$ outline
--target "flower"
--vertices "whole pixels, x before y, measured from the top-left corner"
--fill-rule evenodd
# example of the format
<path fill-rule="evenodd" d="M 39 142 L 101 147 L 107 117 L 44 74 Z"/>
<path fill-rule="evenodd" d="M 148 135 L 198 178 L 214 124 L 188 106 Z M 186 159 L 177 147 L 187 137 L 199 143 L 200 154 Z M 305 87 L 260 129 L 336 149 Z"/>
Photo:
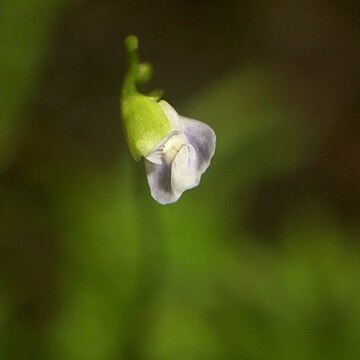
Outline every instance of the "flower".
<path fill-rule="evenodd" d="M 128 57 L 129 68 L 124 80 L 121 99 L 122 114 L 126 137 L 130 152 L 135 160 L 145 159 L 145 168 L 152 197 L 161 204 L 168 204 L 176 202 L 185 191 L 198 186 L 202 175 L 206 170 L 215 151 L 216 136 L 213 130 L 207 125 L 199 121 L 180 116 L 173 107 L 164 100 L 160 100 L 158 95 L 151 94 L 147 96 L 139 93 L 136 88 L 136 83 L 149 81 L 151 74 L 151 66 L 146 63 L 138 63 L 137 53 L 138 41 L 136 37 L 130 35 L 125 41 Z"/>
<path fill-rule="evenodd" d="M 158 103 L 164 111 L 171 125 L 171 130 L 167 136 L 161 141 L 145 159 L 145 167 L 152 197 L 161 204 L 167 204 L 175 202 L 179 199 L 183 192 L 199 185 L 201 176 L 207 169 L 214 154 L 215 150 L 216 137 L 214 131 L 207 125 L 199 121 L 180 116 L 171 105 L 163 100 Z"/>

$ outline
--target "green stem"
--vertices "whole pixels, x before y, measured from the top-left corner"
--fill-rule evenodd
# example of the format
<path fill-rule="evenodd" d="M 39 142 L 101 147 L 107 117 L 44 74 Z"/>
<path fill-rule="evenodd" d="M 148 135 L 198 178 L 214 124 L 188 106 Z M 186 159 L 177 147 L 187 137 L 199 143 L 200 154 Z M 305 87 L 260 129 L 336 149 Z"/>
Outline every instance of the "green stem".
<path fill-rule="evenodd" d="M 124 80 L 122 88 L 122 98 L 125 99 L 133 95 L 138 95 L 139 93 L 137 90 L 137 84 L 144 83 L 148 82 L 152 76 L 152 68 L 150 64 L 145 62 L 141 63 L 139 62 L 138 51 L 138 40 L 136 36 L 130 34 L 125 40 L 125 46 L 127 54 L 127 61 L 128 69 L 126 74 Z"/>
<path fill-rule="evenodd" d="M 137 164 L 133 163 L 133 171 L 132 175 L 135 186 L 134 197 L 137 207 L 140 233 L 139 234 L 139 240 L 141 252 L 141 257 L 139 267 L 139 291 L 133 303 L 132 315 L 128 328 L 128 335 L 125 347 L 122 354 L 125 359 L 138 360 L 143 358 L 142 350 L 151 326 L 152 313 L 154 304 L 164 287 L 166 270 L 166 247 L 165 238 L 158 209 L 158 205 L 153 204 L 149 198 L 148 190 L 146 182 L 143 176 L 143 168 Z M 151 233 L 151 239 L 148 237 Z"/>
<path fill-rule="evenodd" d="M 139 70 L 138 49 L 138 41 L 137 37 L 133 35 L 129 35 L 125 40 L 125 46 L 127 53 L 127 60 L 128 70 L 125 76 L 122 89 L 122 96 L 124 97 L 136 94 L 137 92 L 136 84 L 137 80 L 137 75 Z"/>

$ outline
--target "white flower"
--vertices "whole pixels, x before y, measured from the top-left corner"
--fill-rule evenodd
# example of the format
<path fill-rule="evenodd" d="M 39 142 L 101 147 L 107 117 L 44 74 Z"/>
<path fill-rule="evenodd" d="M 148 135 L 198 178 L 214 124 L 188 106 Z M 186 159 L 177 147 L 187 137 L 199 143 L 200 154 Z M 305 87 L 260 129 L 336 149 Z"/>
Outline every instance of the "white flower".
<path fill-rule="evenodd" d="M 178 114 L 172 106 L 162 99 L 159 103 L 170 123 L 171 130 L 168 134 L 153 150 L 145 159 L 145 166 L 152 197 L 158 202 L 162 204 L 168 204 L 176 202 L 179 199 L 183 192 L 199 185 L 201 176 L 206 170 L 215 151 L 216 136 L 213 130 L 207 125 L 199 121 L 187 118 Z"/>

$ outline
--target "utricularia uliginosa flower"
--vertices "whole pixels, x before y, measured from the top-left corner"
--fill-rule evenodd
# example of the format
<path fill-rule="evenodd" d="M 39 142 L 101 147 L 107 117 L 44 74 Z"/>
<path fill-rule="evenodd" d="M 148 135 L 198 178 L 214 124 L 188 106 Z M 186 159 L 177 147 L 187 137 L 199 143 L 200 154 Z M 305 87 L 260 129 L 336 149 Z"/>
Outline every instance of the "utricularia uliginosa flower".
<path fill-rule="evenodd" d="M 131 154 L 136 161 L 144 158 L 147 177 L 152 197 L 161 204 L 168 204 L 176 202 L 184 191 L 195 187 L 199 184 L 201 176 L 206 170 L 215 151 L 216 136 L 213 130 L 207 125 L 199 121 L 187 118 L 178 114 L 176 110 L 165 100 L 161 100 L 158 92 L 145 95 L 138 92 L 137 85 L 149 81 L 151 76 L 151 66 L 147 63 L 139 63 L 137 54 L 138 42 L 136 36 L 130 35 L 125 39 L 128 61 L 128 69 L 124 79 L 121 96 L 121 103 L 122 115 L 126 139 Z"/>

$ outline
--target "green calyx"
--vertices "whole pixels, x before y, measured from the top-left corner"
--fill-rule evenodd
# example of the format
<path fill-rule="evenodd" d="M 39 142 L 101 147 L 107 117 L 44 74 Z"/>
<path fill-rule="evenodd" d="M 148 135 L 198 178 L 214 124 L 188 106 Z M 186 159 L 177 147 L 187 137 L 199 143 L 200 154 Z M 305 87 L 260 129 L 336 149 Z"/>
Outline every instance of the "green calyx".
<path fill-rule="evenodd" d="M 152 69 L 150 63 L 139 63 L 137 51 L 138 47 L 138 38 L 130 34 L 125 40 L 125 46 L 127 51 L 128 69 L 123 82 L 121 97 L 121 108 L 125 134 L 129 149 L 132 156 L 137 161 L 144 157 L 148 156 L 154 148 L 170 131 L 170 124 L 164 112 L 158 103 L 159 98 L 158 93 L 153 93 L 149 95 L 145 95 L 138 92 L 136 85 L 147 82 L 151 79 L 152 73 Z"/>

